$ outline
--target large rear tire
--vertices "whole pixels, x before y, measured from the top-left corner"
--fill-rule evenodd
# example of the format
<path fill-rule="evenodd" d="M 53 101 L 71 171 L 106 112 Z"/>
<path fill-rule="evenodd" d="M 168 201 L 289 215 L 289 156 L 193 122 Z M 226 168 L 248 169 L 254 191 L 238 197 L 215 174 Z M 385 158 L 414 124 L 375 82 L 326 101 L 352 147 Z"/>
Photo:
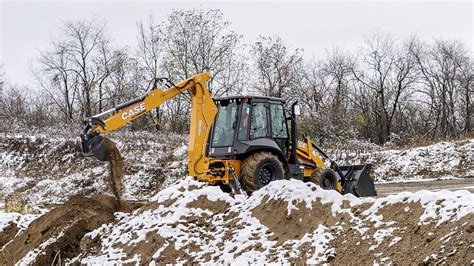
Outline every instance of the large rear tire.
<path fill-rule="evenodd" d="M 273 154 L 269 152 L 258 152 L 251 155 L 245 159 L 242 165 L 240 181 L 243 188 L 247 193 L 248 195 L 270 183 L 272 181 L 282 179 L 284 178 L 284 171 L 283 166 L 280 160 Z"/>

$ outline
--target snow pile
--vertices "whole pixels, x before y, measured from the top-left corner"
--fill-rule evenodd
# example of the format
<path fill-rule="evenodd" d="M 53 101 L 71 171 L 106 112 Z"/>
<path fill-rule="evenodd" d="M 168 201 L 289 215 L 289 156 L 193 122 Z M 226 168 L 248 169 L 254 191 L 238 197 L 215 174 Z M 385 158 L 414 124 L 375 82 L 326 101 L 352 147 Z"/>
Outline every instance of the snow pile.
<path fill-rule="evenodd" d="M 13 223 L 17 224 L 18 227 L 23 228 L 27 228 L 30 223 L 36 219 L 39 215 L 27 214 L 22 214 L 14 212 L 8 213 L 4 212 L 0 210 L 0 234 L 9 224 Z"/>
<path fill-rule="evenodd" d="M 371 174 L 377 182 L 417 180 L 428 179 L 447 179 L 463 177 L 474 177 L 474 139 L 467 139 L 453 142 L 441 142 L 429 146 L 398 150 L 391 150 L 356 153 L 358 152 L 343 153 L 336 157 L 339 165 L 350 164 L 372 164 L 372 170 Z"/>
<path fill-rule="evenodd" d="M 248 198 L 238 196 L 232 197 L 219 189 L 188 178 L 156 194 L 148 204 L 130 214 L 116 215 L 115 221 L 87 234 L 81 241 L 82 253 L 71 261 L 89 264 L 122 263 L 146 264 L 181 263 L 198 263 L 211 262 L 220 264 L 227 263 L 309 263 L 313 264 L 331 262 L 342 264 L 358 261 L 362 263 L 403 263 L 414 247 L 419 247 L 411 258 L 436 262 L 469 262 L 465 256 L 470 251 L 469 240 L 474 208 L 474 197 L 469 191 L 404 193 L 376 199 L 358 199 L 351 195 L 342 196 L 333 191 L 325 191 L 312 184 L 293 180 L 274 181 Z"/>

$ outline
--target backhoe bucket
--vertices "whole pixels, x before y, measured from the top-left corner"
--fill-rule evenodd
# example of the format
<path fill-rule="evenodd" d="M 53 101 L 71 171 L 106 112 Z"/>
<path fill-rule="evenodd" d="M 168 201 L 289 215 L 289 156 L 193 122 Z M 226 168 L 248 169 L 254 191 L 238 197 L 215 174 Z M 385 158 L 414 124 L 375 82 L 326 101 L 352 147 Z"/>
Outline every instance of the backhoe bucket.
<path fill-rule="evenodd" d="M 343 185 L 343 194 L 351 193 L 359 197 L 364 197 L 377 196 L 373 179 L 369 175 L 369 171 L 370 165 L 351 165 L 347 166 L 340 166 L 339 168 L 344 176 Z"/>
<path fill-rule="evenodd" d="M 82 138 L 81 145 L 81 150 L 84 156 L 88 157 L 92 156 L 101 161 L 108 161 L 109 159 L 109 150 L 102 136 L 98 135 L 96 135 L 91 138 L 83 139 Z"/>

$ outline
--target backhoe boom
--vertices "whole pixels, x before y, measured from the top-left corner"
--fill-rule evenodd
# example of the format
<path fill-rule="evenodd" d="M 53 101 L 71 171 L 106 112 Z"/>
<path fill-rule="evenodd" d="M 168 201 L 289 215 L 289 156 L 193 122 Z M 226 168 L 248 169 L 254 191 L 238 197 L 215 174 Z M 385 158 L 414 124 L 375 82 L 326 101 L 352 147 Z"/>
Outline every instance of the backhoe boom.
<path fill-rule="evenodd" d="M 217 109 L 206 86 L 206 81 L 211 78 L 209 72 L 195 75 L 188 79 L 170 87 L 167 91 L 156 87 L 143 96 L 115 107 L 100 114 L 86 119 L 84 130 L 81 136 L 82 141 L 81 146 L 83 153 L 87 155 L 92 155 L 98 159 L 103 161 L 107 160 L 107 151 L 101 136 L 121 128 L 132 121 L 158 107 L 167 101 L 189 90 L 190 90 L 191 102 L 190 135 L 188 149 L 188 155 L 189 159 L 188 163 L 190 175 L 195 176 L 203 173 L 205 168 L 204 163 L 208 161 L 205 153 L 207 140 Z M 102 118 L 107 115 L 112 115 L 103 121 Z"/>

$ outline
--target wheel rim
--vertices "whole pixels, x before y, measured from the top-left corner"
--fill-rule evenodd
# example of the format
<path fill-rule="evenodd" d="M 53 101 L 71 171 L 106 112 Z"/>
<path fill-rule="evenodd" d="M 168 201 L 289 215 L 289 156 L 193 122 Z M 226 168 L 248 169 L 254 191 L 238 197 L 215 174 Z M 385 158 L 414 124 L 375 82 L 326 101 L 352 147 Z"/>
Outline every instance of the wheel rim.
<path fill-rule="evenodd" d="M 325 179 L 324 177 L 323 184 L 325 189 L 332 189 L 333 187 L 333 183 L 331 179 L 330 181 L 330 179 L 326 177 Z"/>
<path fill-rule="evenodd" d="M 261 167 L 258 173 L 258 176 L 260 181 L 263 185 L 267 185 L 270 182 L 275 179 L 275 169 L 272 165 L 268 164 L 266 164 Z"/>

